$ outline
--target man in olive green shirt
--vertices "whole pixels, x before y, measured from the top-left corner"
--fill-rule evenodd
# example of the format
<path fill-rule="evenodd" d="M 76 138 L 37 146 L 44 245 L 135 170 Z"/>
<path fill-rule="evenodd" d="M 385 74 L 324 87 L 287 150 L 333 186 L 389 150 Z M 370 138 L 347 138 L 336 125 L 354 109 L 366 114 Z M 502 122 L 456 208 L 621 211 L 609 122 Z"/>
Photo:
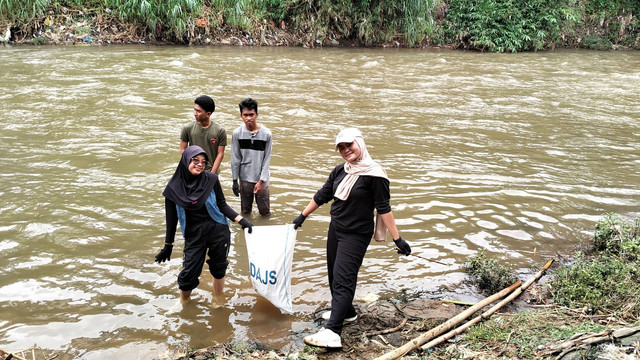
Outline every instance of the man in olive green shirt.
<path fill-rule="evenodd" d="M 224 155 L 224 150 L 227 144 L 227 138 L 226 131 L 221 127 L 213 122 L 210 118 L 215 109 L 215 104 L 213 99 L 205 94 L 195 99 L 194 104 L 194 114 L 195 122 L 184 126 L 181 132 L 180 151 L 181 155 L 187 147 L 193 145 L 197 145 L 203 148 L 211 162 L 207 163 L 205 169 L 213 172 L 217 174 Z"/>

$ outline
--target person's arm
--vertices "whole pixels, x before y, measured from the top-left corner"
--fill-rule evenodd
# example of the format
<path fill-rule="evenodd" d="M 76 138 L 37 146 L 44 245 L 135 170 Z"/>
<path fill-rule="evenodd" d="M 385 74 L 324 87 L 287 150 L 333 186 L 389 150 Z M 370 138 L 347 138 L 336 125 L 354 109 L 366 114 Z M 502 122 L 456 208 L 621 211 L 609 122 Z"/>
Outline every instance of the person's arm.
<path fill-rule="evenodd" d="M 268 181 L 269 177 L 269 169 L 270 161 L 272 146 L 272 137 L 268 135 L 268 140 L 267 140 L 261 165 L 261 170 L 260 179 L 254 187 L 254 194 L 260 192 L 262 189 L 264 182 Z"/>
<path fill-rule="evenodd" d="M 178 219 L 176 204 L 172 201 L 165 197 L 165 206 L 166 224 L 166 228 L 165 243 L 170 244 L 174 243 Z"/>
<path fill-rule="evenodd" d="M 180 135 L 180 154 L 182 154 L 187 147 L 188 147 L 190 138 L 189 135 L 189 129 L 188 131 L 189 126 L 188 125 L 182 127 Z"/>
<path fill-rule="evenodd" d="M 230 207 L 227 203 L 219 181 L 217 180 L 214 185 L 213 190 L 215 194 L 217 206 L 221 213 L 231 220 L 237 222 L 236 220 L 239 216 L 237 212 Z"/>
<path fill-rule="evenodd" d="M 220 181 L 216 181 L 214 188 L 215 195 L 218 208 L 226 217 L 242 226 L 243 229 L 248 228 L 248 233 L 252 233 L 253 224 L 239 214 L 234 210 L 227 204 L 219 182 Z"/>
<path fill-rule="evenodd" d="M 237 130 L 232 134 L 231 145 L 231 162 L 232 180 L 236 180 L 239 179 L 240 167 L 241 160 L 242 154 L 239 145 L 239 138 L 240 134 Z"/>
<path fill-rule="evenodd" d="M 304 217 L 307 217 L 321 206 L 319 205 L 312 199 L 309 203 L 301 213 Z"/>
<path fill-rule="evenodd" d="M 217 173 L 222 161 L 224 157 L 224 154 L 225 146 L 218 146 L 217 150 L 217 154 L 212 166 L 211 172 L 216 173 Z"/>
<path fill-rule="evenodd" d="M 390 198 L 389 181 L 386 179 L 375 177 L 373 179 L 373 187 L 374 205 L 385 227 L 386 227 L 394 242 L 399 254 L 408 255 L 411 253 L 410 245 L 402 239 L 397 228 L 394 216 L 393 216 L 390 205 Z"/>
<path fill-rule="evenodd" d="M 297 229 L 302 226 L 303 223 L 309 215 L 319 208 L 320 205 L 319 205 L 312 199 L 302 212 L 292 221 L 293 226 L 294 224 L 294 229 Z"/>
<path fill-rule="evenodd" d="M 177 211 L 175 203 L 165 197 L 166 230 L 165 241 L 162 249 L 155 257 L 155 262 L 160 263 L 167 261 L 169 261 L 172 253 L 174 240 L 175 238 L 175 233 L 178 220 Z"/>
<path fill-rule="evenodd" d="M 400 235 L 395 222 L 395 219 L 391 211 L 388 212 L 384 214 L 380 214 L 382 220 L 393 240 L 398 240 L 400 237 Z"/>

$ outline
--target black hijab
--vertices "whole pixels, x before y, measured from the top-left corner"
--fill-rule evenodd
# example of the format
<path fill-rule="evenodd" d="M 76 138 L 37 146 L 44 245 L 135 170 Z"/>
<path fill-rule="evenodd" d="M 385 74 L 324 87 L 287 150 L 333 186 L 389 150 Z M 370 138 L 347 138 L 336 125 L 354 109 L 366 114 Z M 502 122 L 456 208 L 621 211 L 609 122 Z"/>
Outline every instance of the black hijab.
<path fill-rule="evenodd" d="M 216 180 L 217 176 L 209 171 L 204 171 L 199 175 L 193 175 L 188 169 L 192 158 L 201 154 L 208 160 L 206 152 L 199 146 L 194 145 L 186 148 L 183 153 L 180 161 L 174 174 L 168 183 L 163 193 L 164 196 L 186 210 L 192 210 L 199 209 L 204 205 L 212 190 Z"/>

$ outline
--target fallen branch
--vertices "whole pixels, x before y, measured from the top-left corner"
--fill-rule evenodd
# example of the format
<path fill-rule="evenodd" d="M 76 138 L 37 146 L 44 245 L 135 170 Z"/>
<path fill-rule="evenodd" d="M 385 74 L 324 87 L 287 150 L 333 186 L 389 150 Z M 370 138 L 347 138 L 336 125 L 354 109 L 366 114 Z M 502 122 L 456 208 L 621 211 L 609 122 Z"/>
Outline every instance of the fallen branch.
<path fill-rule="evenodd" d="M 485 312 L 459 327 L 437 338 L 420 347 L 424 350 L 429 349 L 455 336 L 460 334 L 473 325 L 491 316 L 498 310 L 518 296 L 534 282 L 538 280 L 551 265 L 554 259 L 550 259 L 542 269 L 504 299 Z"/>
<path fill-rule="evenodd" d="M 554 356 L 558 358 L 563 355 L 579 349 L 587 349 L 592 346 L 605 342 L 617 342 L 626 337 L 633 335 L 638 332 L 640 332 L 640 327 L 636 327 L 634 328 L 624 328 L 615 330 L 611 329 L 606 329 L 597 333 L 583 333 L 575 334 L 568 339 L 558 344 L 551 345 L 547 346 L 547 349 L 537 355 L 544 357 Z"/>
<path fill-rule="evenodd" d="M 495 301 L 505 296 L 513 291 L 521 285 L 522 281 L 517 281 L 517 282 L 495 294 L 479 302 L 475 305 L 455 316 L 444 323 L 412 340 L 404 345 L 375 359 L 376 360 L 391 360 L 396 359 L 419 347 L 426 342 L 457 325 L 459 323 L 481 309 Z"/>
<path fill-rule="evenodd" d="M 421 317 L 408 314 L 406 312 L 399 308 L 397 304 L 390 300 L 388 300 L 396 309 L 397 311 L 401 313 L 404 317 L 409 318 L 421 320 L 423 319 Z"/>
<path fill-rule="evenodd" d="M 372 336 L 385 334 L 395 332 L 399 330 L 406 325 L 406 324 L 408 320 L 405 316 L 401 324 L 393 328 L 377 331 L 363 334 L 367 337 Z"/>

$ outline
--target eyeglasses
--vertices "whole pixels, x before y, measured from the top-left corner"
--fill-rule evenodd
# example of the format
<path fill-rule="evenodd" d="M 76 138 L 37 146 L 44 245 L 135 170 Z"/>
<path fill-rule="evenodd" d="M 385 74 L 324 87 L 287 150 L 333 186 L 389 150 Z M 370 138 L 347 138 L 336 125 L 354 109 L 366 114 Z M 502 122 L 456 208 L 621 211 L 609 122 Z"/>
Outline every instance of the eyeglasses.
<path fill-rule="evenodd" d="M 206 160 L 201 160 L 197 158 L 193 157 L 195 158 L 191 158 L 191 163 L 192 161 L 195 165 L 199 165 L 201 164 L 206 167 L 206 166 L 208 163 L 208 161 Z"/>
<path fill-rule="evenodd" d="M 342 143 L 337 146 L 338 151 L 340 151 L 340 152 L 349 148 L 353 145 L 353 142 L 349 142 L 351 143 L 344 143 L 344 146 L 343 143 Z"/>

